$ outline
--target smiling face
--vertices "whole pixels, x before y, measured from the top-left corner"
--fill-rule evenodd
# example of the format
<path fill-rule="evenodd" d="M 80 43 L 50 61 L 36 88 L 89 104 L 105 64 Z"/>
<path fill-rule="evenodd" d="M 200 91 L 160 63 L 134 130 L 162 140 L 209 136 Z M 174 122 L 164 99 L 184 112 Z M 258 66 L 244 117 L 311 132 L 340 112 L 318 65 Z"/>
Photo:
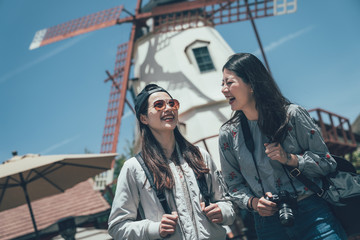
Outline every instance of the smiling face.
<path fill-rule="evenodd" d="M 177 125 L 178 121 L 178 110 L 170 107 L 167 101 L 172 98 L 165 92 L 155 92 L 149 96 L 148 101 L 148 106 L 147 116 L 142 114 L 140 116 L 140 120 L 143 124 L 147 125 L 153 133 L 155 132 L 159 133 L 164 132 L 173 131 Z M 165 100 L 167 103 L 164 109 L 159 111 L 155 109 L 154 103 L 159 100 Z"/>
<path fill-rule="evenodd" d="M 245 112 L 251 111 L 255 111 L 255 100 L 253 96 L 253 91 L 250 85 L 245 83 L 244 81 L 233 72 L 225 68 L 223 72 L 222 89 L 221 90 L 225 97 L 229 102 L 233 111 L 241 110 Z"/>

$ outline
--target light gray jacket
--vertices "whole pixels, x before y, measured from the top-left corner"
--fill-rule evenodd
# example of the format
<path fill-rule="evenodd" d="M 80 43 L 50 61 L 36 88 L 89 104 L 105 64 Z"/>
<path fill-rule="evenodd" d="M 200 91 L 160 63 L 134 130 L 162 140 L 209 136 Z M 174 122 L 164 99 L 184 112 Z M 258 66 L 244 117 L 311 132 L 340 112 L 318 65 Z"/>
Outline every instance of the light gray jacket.
<path fill-rule="evenodd" d="M 148 180 L 144 186 L 146 176 L 142 168 L 134 156 L 126 161 L 119 176 L 115 195 L 109 219 L 109 234 L 115 239 L 160 239 L 159 230 L 160 222 L 164 212 L 161 204 L 155 192 L 151 187 Z M 168 204 L 172 211 L 177 211 L 179 217 L 177 226 L 174 234 L 166 239 L 198 239 L 217 239 L 226 239 L 226 232 L 223 226 L 221 225 L 212 223 L 201 210 L 200 203 L 204 201 L 199 189 L 194 173 L 181 156 L 180 163 L 183 170 L 186 181 L 188 187 L 196 222 L 196 228 L 193 226 L 190 215 L 185 202 L 181 183 L 174 163 L 168 160 L 168 163 L 175 179 L 175 186 L 172 192 L 165 191 Z M 211 170 L 206 176 L 208 188 L 211 192 L 211 202 L 216 202 L 222 211 L 223 219 L 222 225 L 228 225 L 232 224 L 235 219 L 235 214 L 231 202 L 225 201 L 218 201 L 224 198 L 225 194 L 221 176 L 209 154 L 205 150 L 200 148 L 201 153 L 207 166 Z M 138 209 L 143 220 L 137 220 L 137 211 Z"/>

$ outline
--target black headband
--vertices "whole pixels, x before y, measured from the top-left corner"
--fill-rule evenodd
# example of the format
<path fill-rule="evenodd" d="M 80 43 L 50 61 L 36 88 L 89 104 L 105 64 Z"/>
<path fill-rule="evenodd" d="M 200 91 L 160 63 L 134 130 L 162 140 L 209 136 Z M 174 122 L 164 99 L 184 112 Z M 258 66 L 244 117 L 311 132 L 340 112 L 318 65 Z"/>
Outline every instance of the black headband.
<path fill-rule="evenodd" d="M 135 110 L 137 119 L 140 120 L 140 109 L 141 107 L 151 94 L 155 93 L 156 92 L 165 92 L 172 98 L 171 96 L 166 90 L 159 86 L 155 84 L 147 84 L 144 89 L 139 93 L 135 99 Z"/>

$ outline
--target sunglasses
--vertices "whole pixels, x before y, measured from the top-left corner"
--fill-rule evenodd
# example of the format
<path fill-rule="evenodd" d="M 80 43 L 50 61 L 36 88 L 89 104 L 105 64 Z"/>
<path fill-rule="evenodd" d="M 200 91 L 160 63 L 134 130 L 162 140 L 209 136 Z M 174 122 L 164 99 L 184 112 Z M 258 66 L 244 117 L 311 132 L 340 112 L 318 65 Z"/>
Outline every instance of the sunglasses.
<path fill-rule="evenodd" d="M 170 99 L 166 100 L 158 100 L 153 103 L 153 108 L 154 106 L 155 110 L 160 111 L 164 110 L 166 108 L 166 104 L 172 108 L 174 110 L 178 110 L 180 105 L 178 100 L 174 99 Z"/>

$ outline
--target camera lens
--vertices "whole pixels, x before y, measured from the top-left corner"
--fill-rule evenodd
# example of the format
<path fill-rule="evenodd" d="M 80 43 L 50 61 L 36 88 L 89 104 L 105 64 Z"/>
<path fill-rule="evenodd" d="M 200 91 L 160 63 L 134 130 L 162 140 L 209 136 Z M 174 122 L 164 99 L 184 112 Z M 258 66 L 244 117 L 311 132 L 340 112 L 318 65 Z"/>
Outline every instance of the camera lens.
<path fill-rule="evenodd" d="M 282 225 L 287 226 L 293 226 L 295 218 L 294 217 L 293 212 L 289 205 L 286 203 L 282 203 L 279 209 L 279 218 Z"/>

